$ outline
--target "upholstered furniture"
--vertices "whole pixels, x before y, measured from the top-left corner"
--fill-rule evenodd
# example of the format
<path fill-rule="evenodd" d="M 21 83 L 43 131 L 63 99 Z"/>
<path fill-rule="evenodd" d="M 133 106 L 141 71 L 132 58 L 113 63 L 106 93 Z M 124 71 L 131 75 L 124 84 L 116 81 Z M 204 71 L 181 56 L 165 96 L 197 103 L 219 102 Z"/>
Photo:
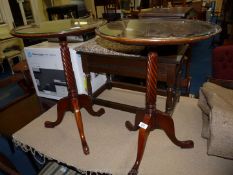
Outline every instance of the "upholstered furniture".
<path fill-rule="evenodd" d="M 213 155 L 229 158 L 233 158 L 233 121 L 233 73 L 233 45 L 228 45 L 226 46 L 221 46 L 214 49 L 213 52 L 212 62 L 213 70 L 212 77 L 208 80 L 212 82 L 206 82 L 200 89 L 200 96 L 198 104 L 202 110 L 203 120 L 202 136 L 208 140 L 207 150 L 208 154 Z"/>
<path fill-rule="evenodd" d="M 214 49 L 213 54 L 213 62 L 212 60 L 213 68 L 213 78 L 225 80 L 233 80 L 233 45 L 226 45 L 224 46 L 218 47 Z"/>
<path fill-rule="evenodd" d="M 200 89 L 200 95 L 198 103 L 202 111 L 203 119 L 202 137 L 207 138 L 207 154 L 214 155 L 227 158 L 233 158 L 233 128 L 233 90 L 229 89 L 223 87 L 210 82 L 206 82 Z"/>

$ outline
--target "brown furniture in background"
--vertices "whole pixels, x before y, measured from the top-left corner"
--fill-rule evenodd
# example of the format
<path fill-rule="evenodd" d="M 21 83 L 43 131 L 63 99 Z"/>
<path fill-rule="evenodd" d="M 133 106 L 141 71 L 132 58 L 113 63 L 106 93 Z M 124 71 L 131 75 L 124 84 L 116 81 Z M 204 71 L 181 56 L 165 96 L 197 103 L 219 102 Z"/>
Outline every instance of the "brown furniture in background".
<path fill-rule="evenodd" d="M 186 4 L 186 0 L 171 0 L 172 7 L 173 6 L 185 6 Z"/>
<path fill-rule="evenodd" d="M 196 13 L 196 17 L 195 15 L 194 20 L 195 18 L 201 20 L 206 20 L 206 14 L 207 10 L 204 6 L 203 8 L 203 0 L 199 1 L 196 1 L 191 3 L 191 7 L 192 5 L 194 12 Z"/>
<path fill-rule="evenodd" d="M 209 80 L 212 82 L 227 88 L 233 89 L 233 45 L 226 45 L 217 47 L 213 50 L 212 67 L 212 76 Z"/>
<path fill-rule="evenodd" d="M 223 30 L 221 38 L 222 40 L 226 39 L 226 43 L 228 43 L 232 44 L 233 42 L 233 1 L 231 0 L 223 0 L 222 11 L 221 10 L 222 22 L 222 26 Z"/>
<path fill-rule="evenodd" d="M 14 153 L 14 145 L 12 142 L 12 134 L 14 133 L 43 113 L 41 106 L 39 102 L 39 98 L 36 97 L 34 89 L 27 64 L 26 59 L 13 66 L 14 74 L 0 81 L 0 89 L 13 84 L 17 83 L 21 87 L 24 92 L 23 94 L 4 106 L 0 108 L 0 137 L 4 138 L 8 142 L 11 152 Z M 11 162 L 7 158 L 5 155 L 0 153 L 0 172 L 3 172 L 7 174 L 16 175 L 20 174 Z M 29 153 L 25 155 L 27 155 L 32 164 L 36 171 L 39 170 L 31 155 Z"/>
<path fill-rule="evenodd" d="M 4 79 L 0 80 L 0 88 L 6 87 L 7 86 L 11 84 L 17 83 L 19 86 L 24 92 L 24 94 L 20 97 L 17 98 L 13 101 L 2 108 L 0 108 L 0 112 L 1 111 L 16 103 L 32 94 L 34 91 L 34 90 L 31 78 L 27 64 L 26 60 L 24 60 L 20 62 L 13 66 L 12 71 L 13 69 L 14 74 Z"/>
<path fill-rule="evenodd" d="M 104 13 L 106 14 L 110 13 L 111 10 L 112 13 L 116 13 L 116 11 L 119 7 L 119 3 L 118 0 L 94 0 L 95 9 L 96 17 L 97 19 L 98 17 L 98 12 L 97 10 L 98 6 L 103 6 L 104 8 Z"/>
<path fill-rule="evenodd" d="M 67 5 L 57 6 L 49 7 L 45 10 L 47 10 L 48 17 L 51 22 L 51 20 L 60 19 L 73 18 L 77 18 L 79 17 L 78 12 L 78 6 L 73 4 L 69 4 Z"/>
<path fill-rule="evenodd" d="M 30 93 L 34 92 L 34 89 L 32 80 L 29 70 L 28 65 L 26 60 L 24 60 L 16 64 L 13 68 L 14 73 L 17 74 L 22 74 L 23 78 L 23 80 L 22 85 L 20 85 L 24 90 L 26 93 Z"/>
<path fill-rule="evenodd" d="M 138 14 L 139 18 L 159 18 L 163 17 L 170 18 L 186 18 L 192 9 L 192 7 L 173 7 L 169 8 L 153 8 L 143 11 L 143 10 Z"/>
<path fill-rule="evenodd" d="M 2 71 L 4 71 L 3 62 L 5 60 L 7 61 L 11 69 L 11 70 L 13 74 L 13 69 L 14 63 L 13 59 L 17 57 L 18 57 L 18 60 L 21 61 L 24 59 L 24 55 L 23 51 L 24 45 L 23 40 L 12 36 L 9 33 L 10 29 L 8 25 L 7 24 L 5 28 L 6 32 L 5 34 L 5 31 L 0 31 L 1 32 L 0 35 L 0 65 L 2 69 Z"/>

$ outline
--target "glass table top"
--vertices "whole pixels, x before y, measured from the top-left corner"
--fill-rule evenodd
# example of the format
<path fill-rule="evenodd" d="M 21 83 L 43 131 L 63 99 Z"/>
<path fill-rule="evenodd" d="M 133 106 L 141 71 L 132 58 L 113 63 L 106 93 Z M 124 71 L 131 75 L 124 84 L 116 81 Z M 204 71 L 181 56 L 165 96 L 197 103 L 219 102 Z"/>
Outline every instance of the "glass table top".
<path fill-rule="evenodd" d="M 43 22 L 39 24 L 35 24 L 22 28 L 17 28 L 11 31 L 11 34 L 15 36 L 22 37 L 54 37 L 65 36 L 69 35 L 80 34 L 86 31 L 90 30 L 94 30 L 95 28 L 100 26 L 106 23 L 106 21 L 105 20 L 101 20 L 89 18 L 84 18 L 86 19 L 69 19 L 61 20 L 49 21 Z"/>
<path fill-rule="evenodd" d="M 148 19 L 135 19 L 111 22 L 104 25 L 96 29 L 96 33 L 102 37 L 109 40 L 116 41 L 121 43 L 130 44 L 146 45 L 161 44 L 171 44 L 188 43 L 200 40 L 206 39 L 214 35 L 215 35 L 221 31 L 221 27 L 217 25 L 202 21 L 197 20 L 177 19 L 173 19 L 152 18 Z"/>

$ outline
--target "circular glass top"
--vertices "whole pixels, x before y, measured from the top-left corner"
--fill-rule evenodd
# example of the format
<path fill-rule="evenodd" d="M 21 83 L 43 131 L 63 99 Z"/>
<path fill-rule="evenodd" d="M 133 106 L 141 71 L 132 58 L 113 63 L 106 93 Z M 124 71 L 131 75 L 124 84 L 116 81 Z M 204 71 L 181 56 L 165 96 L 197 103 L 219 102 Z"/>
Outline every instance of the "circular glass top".
<path fill-rule="evenodd" d="M 90 30 L 94 30 L 95 28 L 100 26 L 106 23 L 106 21 L 104 20 L 98 20 L 90 18 L 86 18 L 84 19 L 67 19 L 63 20 L 49 21 L 43 22 L 37 25 L 38 24 L 33 24 L 33 25 L 22 28 L 17 28 L 12 30 L 11 33 L 13 35 L 19 37 L 60 37 L 70 35 L 78 35 Z"/>
<path fill-rule="evenodd" d="M 151 18 L 149 19 L 137 19 L 118 21 L 108 23 L 96 29 L 96 33 L 102 37 L 110 40 L 115 41 L 122 43 L 129 44 L 147 45 L 160 44 L 171 44 L 188 43 L 200 40 L 206 39 L 220 32 L 221 31 L 221 27 L 217 25 L 202 21 L 197 20 L 177 19 L 165 19 Z"/>

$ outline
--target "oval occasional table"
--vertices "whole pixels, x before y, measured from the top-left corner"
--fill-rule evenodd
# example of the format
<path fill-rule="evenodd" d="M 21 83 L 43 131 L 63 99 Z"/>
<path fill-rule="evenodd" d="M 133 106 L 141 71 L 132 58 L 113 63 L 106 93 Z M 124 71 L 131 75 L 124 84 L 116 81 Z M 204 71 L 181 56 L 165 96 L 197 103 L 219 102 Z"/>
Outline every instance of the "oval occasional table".
<path fill-rule="evenodd" d="M 67 36 L 76 36 L 81 35 L 87 32 L 91 32 L 95 30 L 95 28 L 101 26 L 107 22 L 103 20 L 97 20 L 90 18 L 84 19 L 71 19 L 52 21 L 48 21 L 41 23 L 37 25 L 33 25 L 25 28 L 17 28 L 11 31 L 11 34 L 17 37 L 22 38 L 58 38 L 60 44 L 60 48 L 65 77 L 67 85 L 68 92 L 68 96 L 63 98 L 58 101 L 57 106 L 57 120 L 52 122 L 52 121 L 45 121 L 45 127 L 52 128 L 58 125 L 62 122 L 64 115 L 66 111 L 71 111 L 74 113 L 82 144 L 84 154 L 89 154 L 89 148 L 85 138 L 80 108 L 83 107 L 93 116 L 101 116 L 105 112 L 102 108 L 95 112 L 92 107 L 92 101 L 89 96 L 85 95 L 79 95 L 78 93 L 71 61 L 69 49 L 68 47 Z"/>
<path fill-rule="evenodd" d="M 221 28 L 219 26 L 202 21 L 195 20 L 175 19 L 141 19 L 117 21 L 106 24 L 96 29 L 96 33 L 100 36 L 106 39 L 126 44 L 140 45 L 153 46 L 160 45 L 181 44 L 194 42 L 210 38 L 220 32 Z M 169 114 L 160 111 L 156 109 L 157 83 L 158 69 L 157 64 L 158 56 L 155 48 L 148 53 L 147 66 L 146 89 L 146 102 L 144 111 L 137 111 L 135 119 L 135 123 L 131 124 L 128 120 L 125 124 L 130 131 L 135 131 L 139 129 L 138 144 L 137 156 L 135 163 L 129 173 L 130 174 L 137 174 L 143 155 L 145 147 L 150 131 L 157 129 L 163 129 L 171 141 L 176 145 L 182 148 L 193 148 L 194 144 L 192 140 L 181 141 L 176 138 L 174 124 L 173 120 Z"/>

